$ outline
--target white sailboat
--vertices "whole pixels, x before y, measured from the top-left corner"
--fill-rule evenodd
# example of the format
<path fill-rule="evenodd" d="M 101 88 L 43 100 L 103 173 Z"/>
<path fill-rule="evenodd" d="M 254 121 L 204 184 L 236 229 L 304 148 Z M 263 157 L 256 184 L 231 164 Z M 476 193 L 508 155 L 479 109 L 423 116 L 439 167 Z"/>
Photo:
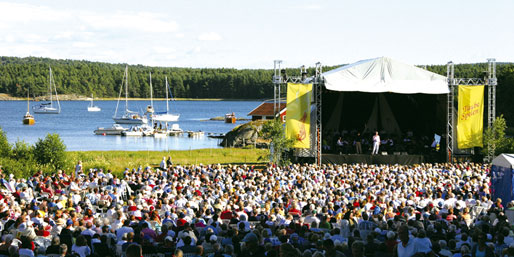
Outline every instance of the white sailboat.
<path fill-rule="evenodd" d="M 49 80 L 49 90 L 50 102 L 45 103 L 41 103 L 40 105 L 32 107 L 34 108 L 34 113 L 39 114 L 59 114 L 61 110 L 61 108 L 59 100 L 57 94 L 55 83 L 53 79 L 52 70 L 50 66 L 49 67 L 49 75 L 50 73 Z M 54 107 L 53 102 L 52 88 L 53 88 L 55 92 L 55 96 L 57 104 L 57 107 Z"/>
<path fill-rule="evenodd" d="M 94 105 L 93 102 L 93 93 L 91 97 L 91 102 L 89 106 L 88 107 L 88 112 L 97 112 L 101 111 L 101 108 L 99 107 Z"/>
<path fill-rule="evenodd" d="M 128 66 L 127 64 L 122 82 L 122 88 L 121 86 L 115 113 L 113 117 L 114 122 L 120 124 L 146 124 L 147 120 L 146 116 L 141 115 L 137 112 L 129 110 L 128 107 Z M 118 115 L 118 111 L 119 103 L 120 101 L 123 88 L 123 80 L 125 83 L 125 113 L 120 116 L 116 116 Z"/>
<path fill-rule="evenodd" d="M 166 112 L 155 112 L 155 114 L 151 116 L 153 121 L 164 122 L 169 122 L 178 121 L 178 120 L 180 116 L 179 114 L 175 114 L 169 113 L 169 104 L 168 95 L 169 87 L 167 79 L 167 76 L 166 79 Z"/>

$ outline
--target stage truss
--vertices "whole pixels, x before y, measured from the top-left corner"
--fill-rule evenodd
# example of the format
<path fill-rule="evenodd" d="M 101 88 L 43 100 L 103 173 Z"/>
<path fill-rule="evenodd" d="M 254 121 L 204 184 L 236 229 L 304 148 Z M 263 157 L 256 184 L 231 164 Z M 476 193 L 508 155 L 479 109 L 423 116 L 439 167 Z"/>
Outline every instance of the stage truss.
<path fill-rule="evenodd" d="M 274 87 L 274 115 L 277 116 L 280 111 L 280 102 L 285 101 L 287 90 L 287 83 L 313 83 L 314 97 L 310 105 L 315 105 L 315 111 L 314 134 L 311 129 L 311 142 L 314 142 L 309 149 L 297 149 L 294 156 L 303 157 L 314 157 L 317 165 L 321 165 L 322 157 L 322 92 L 324 81 L 322 75 L 322 67 L 320 62 L 316 63 L 315 76 L 307 79 L 307 71 L 303 65 L 300 69 L 301 76 L 291 76 L 287 75 L 286 70 L 281 68 L 282 60 L 275 60 L 273 81 Z M 496 61 L 493 57 L 488 60 L 488 66 L 487 75 L 483 78 L 455 78 L 454 66 L 453 62 L 449 62 L 447 66 L 447 76 L 449 91 L 447 98 L 447 130 L 446 141 L 447 149 L 446 158 L 448 162 L 452 162 L 455 144 L 454 135 L 454 122 L 455 114 L 454 110 L 455 90 L 459 85 L 467 85 L 472 86 L 485 85 L 488 89 L 487 114 L 487 126 L 492 127 L 495 119 L 496 95 L 497 78 L 496 77 Z M 491 161 L 494 157 L 495 145 L 487 144 L 488 154 L 485 161 Z"/>
<path fill-rule="evenodd" d="M 308 149 L 296 149 L 294 155 L 298 157 L 314 157 L 316 164 L 321 165 L 322 139 L 322 89 L 324 81 L 321 75 L 322 73 L 322 67 L 320 62 L 316 63 L 314 77 L 307 77 L 307 70 L 304 66 L 300 67 L 300 76 L 291 76 L 287 75 L 286 70 L 281 68 L 282 60 L 274 60 L 274 67 L 273 83 L 274 87 L 274 115 L 276 118 L 280 110 L 280 103 L 285 102 L 287 91 L 287 83 L 313 83 L 313 98 L 311 101 L 311 106 L 315 105 L 315 118 L 311 117 L 311 125 L 313 118 L 315 127 L 311 129 L 310 137 L 311 147 Z"/>
<path fill-rule="evenodd" d="M 446 142 L 447 150 L 446 159 L 448 162 L 452 162 L 455 151 L 454 129 L 455 117 L 454 109 L 455 91 L 459 85 L 476 86 L 483 85 L 487 86 L 488 91 L 487 112 L 487 126 L 492 127 L 495 119 L 496 93 L 497 80 L 496 75 L 496 59 L 491 58 L 487 59 L 488 65 L 487 75 L 483 78 L 455 78 L 454 65 L 452 61 L 447 64 L 447 75 L 449 90 L 447 98 L 447 131 Z M 494 158 L 495 144 L 487 144 L 488 154 L 485 161 L 490 162 Z"/>

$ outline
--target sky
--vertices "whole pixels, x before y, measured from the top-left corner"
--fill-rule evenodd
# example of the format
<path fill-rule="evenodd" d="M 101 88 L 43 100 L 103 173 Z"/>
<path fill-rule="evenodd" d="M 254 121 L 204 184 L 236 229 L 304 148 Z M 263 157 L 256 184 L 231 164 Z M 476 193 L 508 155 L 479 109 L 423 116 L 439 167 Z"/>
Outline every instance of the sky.
<path fill-rule="evenodd" d="M 144 0 L 90 0 L 86 1 L 66 0 L 29 0 L 7 1 L 0 0 L 0 56 L 25 57 L 29 56 L 135 64 L 166 67 L 223 68 L 256 68 L 273 69 L 273 60 L 282 60 L 282 67 L 314 66 L 318 61 L 325 65 L 339 65 L 382 56 L 387 56 L 404 62 L 418 65 L 445 64 L 449 61 L 456 63 L 485 62 L 487 58 L 495 58 L 500 62 L 514 62 L 514 0 L 436 0 L 424 1 L 402 0 L 370 0 L 366 1 L 346 0 L 262 0 L 256 1 L 234 0 Z"/>

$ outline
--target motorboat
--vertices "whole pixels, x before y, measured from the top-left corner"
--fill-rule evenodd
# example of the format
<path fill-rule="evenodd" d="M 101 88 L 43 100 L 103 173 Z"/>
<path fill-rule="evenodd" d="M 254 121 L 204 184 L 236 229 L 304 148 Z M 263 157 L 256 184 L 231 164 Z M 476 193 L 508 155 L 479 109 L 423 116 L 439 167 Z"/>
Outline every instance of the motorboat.
<path fill-rule="evenodd" d="M 89 106 L 88 107 L 88 112 L 97 112 L 101 111 L 101 108 L 97 106 L 96 107 L 93 103 L 93 93 L 91 96 L 91 102 Z"/>
<path fill-rule="evenodd" d="M 121 99 L 121 94 L 123 87 L 120 88 L 120 96 L 117 103 L 115 113 L 113 117 L 114 122 L 120 124 L 135 124 L 133 125 L 142 124 L 146 124 L 148 121 L 145 115 L 140 115 L 138 112 L 130 111 L 128 107 L 128 79 L 129 81 L 128 74 L 128 66 L 126 66 L 124 76 L 122 80 L 122 84 L 125 83 L 125 113 L 120 116 L 118 116 L 118 111 L 119 103 Z"/>
<path fill-rule="evenodd" d="M 225 123 L 235 123 L 236 121 L 236 117 L 234 112 L 230 113 L 229 113 L 225 115 Z"/>
<path fill-rule="evenodd" d="M 136 126 L 132 127 L 128 130 L 123 131 L 121 134 L 123 136 L 143 136 L 143 132 L 141 128 L 139 126 Z"/>
<path fill-rule="evenodd" d="M 153 136 L 155 138 L 166 138 L 168 136 L 168 132 L 166 131 L 154 131 Z"/>
<path fill-rule="evenodd" d="M 27 125 L 31 125 L 35 124 L 35 120 L 33 116 L 30 113 L 30 106 L 29 108 L 30 102 L 29 97 L 29 93 L 27 93 L 27 111 L 23 119 L 23 124 Z"/>
<path fill-rule="evenodd" d="M 143 124 L 139 126 L 133 126 L 129 129 L 127 130 L 122 132 L 122 135 L 125 136 L 152 136 L 154 132 L 154 130 L 152 127 L 145 124 Z"/>
<path fill-rule="evenodd" d="M 34 113 L 39 114 L 59 114 L 61 110 L 61 108 L 59 100 L 57 94 L 55 83 L 53 79 L 52 70 L 50 66 L 49 69 L 49 95 L 50 101 L 45 103 L 42 103 L 37 106 L 33 106 L 34 112 Z M 54 106 L 52 90 L 52 88 L 55 92 L 55 97 L 57 105 L 58 106 Z"/>
<path fill-rule="evenodd" d="M 125 128 L 118 124 L 113 124 L 113 126 L 109 128 L 99 127 L 93 132 L 97 135 L 120 135 L 125 131 L 129 129 Z"/>

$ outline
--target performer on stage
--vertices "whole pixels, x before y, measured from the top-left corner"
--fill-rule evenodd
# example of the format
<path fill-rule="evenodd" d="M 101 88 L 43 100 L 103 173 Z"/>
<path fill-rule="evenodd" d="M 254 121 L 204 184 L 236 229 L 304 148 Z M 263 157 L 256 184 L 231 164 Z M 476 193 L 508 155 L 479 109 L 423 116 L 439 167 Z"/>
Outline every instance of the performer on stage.
<path fill-rule="evenodd" d="M 362 147 L 361 143 L 362 141 L 362 137 L 360 133 L 361 132 L 358 132 L 356 138 L 355 137 L 355 142 L 356 154 L 362 154 Z"/>
<path fill-rule="evenodd" d="M 373 137 L 373 146 L 372 155 L 377 154 L 378 154 L 379 151 L 379 147 L 381 142 L 380 137 L 378 133 L 378 131 L 376 131 L 375 135 Z"/>

